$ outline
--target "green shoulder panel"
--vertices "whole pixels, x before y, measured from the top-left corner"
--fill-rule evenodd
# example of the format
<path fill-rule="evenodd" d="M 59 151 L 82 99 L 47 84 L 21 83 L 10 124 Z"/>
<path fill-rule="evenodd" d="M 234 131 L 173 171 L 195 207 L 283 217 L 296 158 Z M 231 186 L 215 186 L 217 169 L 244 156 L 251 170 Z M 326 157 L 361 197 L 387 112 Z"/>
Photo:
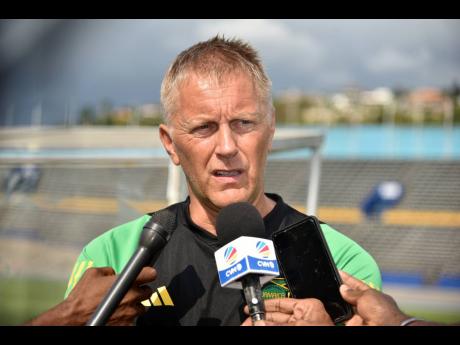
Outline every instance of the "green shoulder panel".
<path fill-rule="evenodd" d="M 334 261 L 338 269 L 342 270 L 363 281 L 373 288 L 380 290 L 382 285 L 380 271 L 375 261 L 369 253 L 364 250 L 361 246 L 346 236 L 337 231 L 327 224 L 321 224 L 321 228 L 329 248 Z M 281 298 L 288 298 L 292 297 L 284 277 L 273 279 L 264 286 L 262 291 L 264 299 Z"/>
<path fill-rule="evenodd" d="M 344 271 L 368 284 L 369 286 L 378 290 L 382 290 L 382 284 L 380 271 L 376 262 L 370 254 L 358 244 L 351 239 L 337 231 L 327 224 L 321 224 L 322 230 L 328 244 L 331 253 L 338 269 Z"/>
<path fill-rule="evenodd" d="M 120 273 L 136 249 L 138 245 L 140 234 L 144 225 L 149 219 L 150 215 L 146 215 L 129 222 L 116 227 L 104 233 L 93 240 L 85 246 L 77 259 L 70 277 L 65 295 L 65 299 L 86 270 L 91 267 L 111 267 L 115 270 L 116 274 Z"/>

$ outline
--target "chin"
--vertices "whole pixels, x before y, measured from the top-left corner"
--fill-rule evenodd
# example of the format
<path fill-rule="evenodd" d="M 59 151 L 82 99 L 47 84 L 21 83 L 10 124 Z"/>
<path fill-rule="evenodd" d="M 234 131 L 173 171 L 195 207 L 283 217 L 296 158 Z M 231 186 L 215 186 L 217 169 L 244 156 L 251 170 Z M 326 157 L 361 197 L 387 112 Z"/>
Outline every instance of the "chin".
<path fill-rule="evenodd" d="M 219 208 L 223 208 L 231 204 L 239 202 L 251 202 L 250 199 L 251 199 L 249 194 L 245 192 L 234 191 L 228 192 L 230 191 L 223 191 L 225 192 L 221 192 L 213 198 L 211 200 L 213 204 Z"/>

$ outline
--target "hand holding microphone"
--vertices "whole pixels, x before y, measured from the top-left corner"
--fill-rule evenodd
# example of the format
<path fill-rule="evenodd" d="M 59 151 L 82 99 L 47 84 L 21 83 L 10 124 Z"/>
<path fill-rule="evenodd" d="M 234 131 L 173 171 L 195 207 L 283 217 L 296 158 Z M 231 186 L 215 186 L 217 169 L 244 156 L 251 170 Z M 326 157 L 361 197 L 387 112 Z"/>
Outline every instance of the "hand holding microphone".
<path fill-rule="evenodd" d="M 170 213 L 160 213 L 157 217 L 153 217 L 145 224 L 139 240 L 139 247 L 133 255 L 92 316 L 86 325 L 93 326 L 104 325 L 118 306 L 121 301 L 132 286 L 136 278 L 144 266 L 152 266 L 156 260 L 169 239 L 170 235 L 171 224 L 176 220 Z"/>
<path fill-rule="evenodd" d="M 262 218 L 256 208 L 247 202 L 240 202 L 228 206 L 222 209 L 217 217 L 216 226 L 218 237 L 221 243 L 225 245 L 215 252 L 215 257 L 221 286 L 230 288 L 243 289 L 253 324 L 265 319 L 265 309 L 261 286 L 280 274 L 272 241 L 266 239 L 265 228 Z"/>

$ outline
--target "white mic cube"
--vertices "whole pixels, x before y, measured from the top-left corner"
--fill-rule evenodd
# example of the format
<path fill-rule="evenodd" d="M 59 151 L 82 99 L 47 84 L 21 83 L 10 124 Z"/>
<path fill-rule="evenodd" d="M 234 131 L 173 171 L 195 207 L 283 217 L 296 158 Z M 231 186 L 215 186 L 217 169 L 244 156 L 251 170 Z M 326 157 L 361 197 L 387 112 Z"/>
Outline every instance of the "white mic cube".
<path fill-rule="evenodd" d="M 215 252 L 215 257 L 221 286 L 238 289 L 243 289 L 242 285 L 239 279 L 248 274 L 256 274 L 260 275 L 260 283 L 263 285 L 279 275 L 279 269 L 273 244 L 271 240 L 245 236 L 241 236 L 227 244 Z"/>

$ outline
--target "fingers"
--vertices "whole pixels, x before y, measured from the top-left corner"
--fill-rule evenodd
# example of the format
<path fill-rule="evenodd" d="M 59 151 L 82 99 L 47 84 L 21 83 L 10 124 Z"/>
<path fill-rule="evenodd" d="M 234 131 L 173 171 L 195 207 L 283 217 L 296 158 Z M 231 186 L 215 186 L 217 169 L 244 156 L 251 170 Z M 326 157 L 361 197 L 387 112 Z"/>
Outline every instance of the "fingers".
<path fill-rule="evenodd" d="M 120 304 L 126 304 L 137 303 L 147 299 L 150 298 L 153 293 L 153 289 L 148 286 L 144 286 L 138 287 L 140 286 L 136 287 L 132 287 L 126 294 Z"/>
<path fill-rule="evenodd" d="M 157 274 L 156 270 L 151 267 L 144 267 L 139 274 L 130 290 L 127 293 L 121 303 L 126 303 L 137 302 L 142 301 L 148 299 L 152 295 L 153 291 L 150 287 L 146 285 L 142 286 L 141 285 L 148 283 L 152 281 L 156 278 Z"/>
<path fill-rule="evenodd" d="M 272 299 L 266 300 L 264 301 L 266 312 L 276 312 L 283 313 L 292 314 L 296 304 L 298 301 L 297 299 L 289 298 L 284 298 L 280 299 Z"/>
<path fill-rule="evenodd" d="M 364 320 L 357 314 L 354 315 L 354 316 L 347 321 L 345 323 L 346 326 L 363 326 L 364 324 Z"/>
<path fill-rule="evenodd" d="M 115 276 L 115 272 L 112 267 L 91 267 L 86 270 L 83 274 L 81 280 L 91 280 L 97 278 L 104 277 Z"/>
<path fill-rule="evenodd" d="M 269 321 L 276 323 L 286 323 L 290 321 L 292 316 L 291 314 L 287 314 L 279 312 L 267 312 L 266 315 L 266 320 Z"/>
<path fill-rule="evenodd" d="M 240 325 L 243 326 L 252 326 L 252 322 L 251 317 L 246 318 L 245 321 Z"/>
<path fill-rule="evenodd" d="M 94 270 L 98 273 L 103 276 L 108 276 L 115 275 L 115 272 L 113 268 L 111 267 L 99 267 L 97 268 L 91 268 L 89 269 Z"/>
<path fill-rule="evenodd" d="M 273 322 L 281 323 L 288 322 L 293 312 L 296 301 L 295 299 L 270 299 L 264 301 L 266 314 L 266 320 Z M 250 317 L 241 325 L 252 325 Z M 249 315 L 249 310 L 247 304 L 244 308 L 244 313 Z"/>
<path fill-rule="evenodd" d="M 341 294 L 345 301 L 355 306 L 357 305 L 358 299 L 362 296 L 364 292 L 363 291 L 355 290 L 351 289 L 348 285 L 342 284 L 339 289 Z"/>
<path fill-rule="evenodd" d="M 142 304 L 138 303 L 132 303 L 132 304 L 120 306 L 117 308 L 110 318 L 107 323 L 109 325 L 133 325 L 135 318 L 146 313 L 146 308 Z"/>
<path fill-rule="evenodd" d="M 110 318 L 110 324 L 115 325 L 133 325 L 134 319 L 137 317 L 146 313 L 148 309 L 140 302 L 151 296 L 152 290 L 147 286 L 145 287 L 137 288 L 133 288 L 129 290 L 127 294 Z"/>
<path fill-rule="evenodd" d="M 240 325 L 243 326 L 284 326 L 293 325 L 289 323 L 287 322 L 289 321 L 277 321 L 269 320 L 269 319 L 257 321 L 253 324 L 251 317 L 249 317 Z"/>
<path fill-rule="evenodd" d="M 370 289 L 370 287 L 362 281 L 355 278 L 349 274 L 343 271 L 339 270 L 339 273 L 343 281 L 343 283 L 355 290 L 364 291 Z"/>
<path fill-rule="evenodd" d="M 143 301 L 151 297 L 153 293 L 153 289 L 148 286 L 141 286 L 140 288 L 139 286 L 137 291 L 138 295 L 137 300 L 139 301 Z"/>
<path fill-rule="evenodd" d="M 151 267 L 147 266 L 142 269 L 135 281 L 135 285 L 140 285 L 145 284 L 154 280 L 155 278 L 156 280 L 157 273 L 155 269 Z"/>
<path fill-rule="evenodd" d="M 296 300 L 294 299 L 282 298 L 284 299 L 272 299 L 264 300 L 264 303 L 266 312 L 273 312 L 292 313 L 296 302 Z M 247 304 L 244 308 L 244 313 L 249 315 L 249 310 Z"/>
<path fill-rule="evenodd" d="M 116 325 L 132 325 L 136 317 L 143 314 L 148 310 L 140 302 L 147 299 L 152 295 L 153 291 L 149 286 L 133 286 L 126 294 L 120 304 L 111 318 L 111 324 Z"/>
<path fill-rule="evenodd" d="M 156 278 L 157 274 L 156 270 L 152 267 L 147 266 L 143 268 L 137 277 L 135 281 L 135 285 L 141 285 L 152 281 Z M 84 273 L 93 276 L 111 276 L 117 274 L 112 267 L 91 267 Z"/>
<path fill-rule="evenodd" d="M 259 320 L 254 322 L 254 326 L 266 326 L 268 325 L 266 320 Z"/>
<path fill-rule="evenodd" d="M 266 320 L 278 324 L 283 324 L 287 323 L 292 324 L 298 321 L 302 321 L 302 324 L 317 325 L 332 325 L 333 323 L 330 317 L 326 311 L 321 301 L 313 298 L 301 299 L 284 298 L 282 299 L 273 299 L 265 300 Z M 248 308 L 245 306 L 244 312 L 248 314 Z"/>

